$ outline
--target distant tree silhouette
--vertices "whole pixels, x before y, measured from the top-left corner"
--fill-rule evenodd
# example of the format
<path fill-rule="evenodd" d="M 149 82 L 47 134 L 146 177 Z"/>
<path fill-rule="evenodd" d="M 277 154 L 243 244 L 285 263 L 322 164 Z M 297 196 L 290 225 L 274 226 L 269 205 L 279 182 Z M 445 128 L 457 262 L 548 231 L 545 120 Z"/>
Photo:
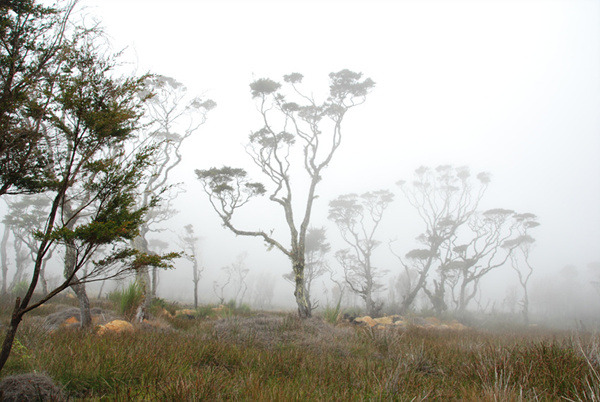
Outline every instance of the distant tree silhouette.
<path fill-rule="evenodd" d="M 234 213 L 256 196 L 263 195 L 268 191 L 265 186 L 248 178 L 245 170 L 227 167 L 195 171 L 213 207 L 221 219 L 224 226 L 237 235 L 259 237 L 269 246 L 279 250 L 291 260 L 295 287 L 294 292 L 299 316 L 303 318 L 310 317 L 313 309 L 306 293 L 305 266 L 306 238 L 318 184 L 321 180 L 323 171 L 331 161 L 342 140 L 342 121 L 350 109 L 364 102 L 374 83 L 370 78 L 362 79 L 362 74 L 346 70 L 330 74 L 329 98 L 320 103 L 299 88 L 303 77 L 299 72 L 284 76 L 284 80 L 295 99 L 290 99 L 281 90 L 281 84 L 267 78 L 257 80 L 250 84 L 252 96 L 258 101 L 258 108 L 263 124 L 261 128 L 250 134 L 247 152 L 273 187 L 268 198 L 282 209 L 290 238 L 289 247 L 269 233 L 262 230 L 241 230 L 232 221 Z M 298 194 L 297 187 L 292 186 L 293 160 L 299 160 L 304 171 L 308 177 L 308 189 L 299 193 L 302 198 L 299 223 L 295 218 L 294 199 Z M 300 146 L 299 159 L 293 159 L 295 144 Z"/>

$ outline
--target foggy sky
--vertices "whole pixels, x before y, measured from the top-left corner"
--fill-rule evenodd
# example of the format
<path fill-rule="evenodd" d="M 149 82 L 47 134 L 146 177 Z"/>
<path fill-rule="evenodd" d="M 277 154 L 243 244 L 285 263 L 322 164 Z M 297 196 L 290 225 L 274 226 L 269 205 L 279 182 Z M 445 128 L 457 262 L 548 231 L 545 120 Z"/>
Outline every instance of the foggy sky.
<path fill-rule="evenodd" d="M 502 207 L 537 214 L 541 226 L 533 233 L 538 242 L 532 257 L 538 279 L 572 263 L 582 268 L 600 258 L 600 3 L 596 1 L 286 1 L 165 1 L 82 0 L 87 18 L 98 17 L 117 50 L 125 48 L 126 69 L 142 74 L 148 71 L 172 77 L 188 86 L 190 92 L 214 99 L 219 105 L 185 148 L 183 163 L 178 167 L 173 181 L 183 181 L 186 191 L 175 203 L 180 213 L 169 226 L 176 235 L 188 223 L 193 223 L 197 234 L 203 237 L 202 260 L 206 268 L 204 283 L 208 293 L 218 268 L 233 262 L 237 254 L 248 250 L 248 266 L 257 272 L 265 270 L 278 278 L 289 270 L 289 262 L 275 251 L 267 252 L 258 238 L 237 238 L 222 228 L 192 171 L 225 165 L 244 167 L 261 179 L 243 149 L 250 131 L 261 127 L 247 84 L 264 76 L 280 81 L 283 74 L 304 73 L 306 86 L 318 97 L 327 87 L 327 73 L 345 68 L 362 72 L 377 83 L 365 104 L 352 110 L 344 122 L 342 144 L 321 181 L 312 221 L 313 226 L 326 226 L 334 250 L 342 245 L 336 228 L 326 220 L 328 201 L 343 193 L 388 189 L 398 194 L 381 229 L 381 241 L 397 238 L 404 253 L 415 247 L 414 238 L 424 229 L 394 184 L 398 179 L 410 179 L 416 167 L 446 164 L 471 167 L 472 172 L 489 171 L 493 177 L 481 209 Z M 242 221 L 245 229 L 281 228 L 282 213 L 274 204 L 265 209 L 254 208 Z M 160 290 L 169 295 L 181 294 L 167 285 L 190 284 L 191 272 L 184 261 L 181 269 L 163 275 Z M 395 268 L 385 246 L 380 250 L 379 263 L 393 272 Z M 280 293 L 291 301 L 292 287 L 280 281 Z M 272 222 L 256 221 L 256 217 L 268 215 Z M 501 280 L 512 281 L 514 274 L 509 271 Z"/>

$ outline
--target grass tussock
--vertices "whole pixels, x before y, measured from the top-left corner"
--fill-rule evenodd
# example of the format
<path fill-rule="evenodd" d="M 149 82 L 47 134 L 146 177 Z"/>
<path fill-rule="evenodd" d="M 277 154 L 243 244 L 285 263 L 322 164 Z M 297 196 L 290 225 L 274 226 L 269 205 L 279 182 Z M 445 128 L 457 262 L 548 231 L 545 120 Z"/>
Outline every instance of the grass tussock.
<path fill-rule="evenodd" d="M 445 331 L 414 328 L 399 330 L 395 328 L 373 329 L 341 323 L 335 326 L 319 318 L 303 320 L 291 315 L 246 312 L 242 315 L 229 314 L 209 317 L 177 318 L 182 324 L 170 331 L 146 331 L 98 336 L 88 332 L 60 330 L 48 334 L 33 320 L 25 321 L 3 375 L 42 371 L 64 386 L 64 392 L 71 398 L 133 400 L 210 400 L 233 399 L 260 400 L 344 400 L 367 399 L 418 400 L 432 399 L 445 400 L 598 400 L 600 385 L 600 339 L 597 335 L 574 336 L 570 333 L 547 332 L 541 329 L 498 333 L 472 330 L 462 331 Z"/>

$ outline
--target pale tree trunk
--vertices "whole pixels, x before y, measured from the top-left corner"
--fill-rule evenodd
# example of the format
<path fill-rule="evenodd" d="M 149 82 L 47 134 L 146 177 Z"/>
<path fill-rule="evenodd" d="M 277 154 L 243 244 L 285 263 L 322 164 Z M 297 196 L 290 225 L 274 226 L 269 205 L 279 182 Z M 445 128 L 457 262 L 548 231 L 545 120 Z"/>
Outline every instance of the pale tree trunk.
<path fill-rule="evenodd" d="M 136 280 L 140 286 L 142 291 L 142 299 L 136 311 L 135 318 L 136 322 L 141 322 L 145 319 L 149 319 L 149 313 L 148 313 L 152 299 L 151 279 L 149 269 L 148 267 L 141 267 L 136 274 Z M 134 246 L 139 252 L 148 253 L 148 243 L 145 237 L 146 230 L 143 227 L 141 233 L 134 241 Z"/>
<path fill-rule="evenodd" d="M 45 277 L 45 271 L 48 260 L 50 260 L 53 254 L 54 248 L 50 248 L 43 261 L 40 270 L 40 280 L 42 287 L 43 294 L 44 296 L 48 294 L 49 290 L 48 289 L 48 285 L 47 281 Z"/>
<path fill-rule="evenodd" d="M 193 273 L 194 293 L 194 309 L 198 309 L 198 286 L 199 280 L 198 265 L 196 259 L 197 258 L 194 258 L 193 263 Z"/>
<path fill-rule="evenodd" d="M 84 284 L 79 283 L 77 276 L 73 276 L 73 284 L 70 286 L 76 295 L 79 303 L 80 311 L 80 320 L 81 328 L 87 329 L 91 328 L 92 322 L 90 304 Z M 65 244 L 64 271 L 65 278 L 69 278 L 73 273 L 76 267 L 77 261 L 77 250 L 74 242 L 70 241 Z M 62 206 L 65 217 L 69 219 L 67 224 L 64 226 L 68 229 L 73 230 L 78 219 L 73 217 L 73 210 L 70 202 L 66 201 Z"/>
<path fill-rule="evenodd" d="M 85 285 L 78 283 L 78 278 L 74 275 L 73 280 L 74 283 L 70 286 L 76 295 L 80 306 L 80 320 L 81 328 L 87 329 L 91 327 L 92 321 L 89 299 L 86 292 Z M 65 278 L 71 276 L 76 265 L 76 249 L 74 244 L 66 244 L 66 247 L 64 260 Z"/>
<path fill-rule="evenodd" d="M 139 305 L 136 311 L 135 320 L 137 322 L 143 322 L 144 320 L 149 318 L 149 313 L 148 313 L 152 299 L 150 290 L 151 282 L 150 274 L 148 268 L 144 267 L 138 271 L 136 276 L 136 280 L 140 287 L 142 292 L 142 297 Z"/>
<path fill-rule="evenodd" d="M 528 288 L 524 287 L 524 296 L 522 302 L 522 314 L 525 326 L 529 326 L 529 313 L 528 309 L 529 303 L 527 289 Z"/>
<path fill-rule="evenodd" d="M 4 295 L 7 293 L 7 281 L 8 281 L 7 277 L 8 271 L 7 252 L 7 248 L 8 240 L 10 232 L 9 226 L 5 224 L 4 229 L 3 236 L 0 245 L 0 254 L 2 277 L 2 285 L 1 294 Z"/>
<path fill-rule="evenodd" d="M 299 260 L 293 261 L 293 269 L 295 276 L 295 289 L 294 294 L 298 308 L 298 313 L 300 318 L 307 318 L 311 317 L 312 313 L 312 309 L 310 303 L 309 297 L 306 293 L 304 271 L 304 259 L 300 258 Z"/>
<path fill-rule="evenodd" d="M 372 317 L 379 314 L 376 304 L 373 299 L 373 289 L 375 285 L 374 282 L 369 253 L 365 257 L 365 263 L 366 285 L 364 291 L 364 298 L 366 306 L 367 314 Z"/>
<path fill-rule="evenodd" d="M 159 279 L 159 274 L 158 267 L 152 267 L 151 287 L 151 291 L 150 293 L 151 299 L 152 299 L 156 298 L 157 294 L 157 290 Z"/>

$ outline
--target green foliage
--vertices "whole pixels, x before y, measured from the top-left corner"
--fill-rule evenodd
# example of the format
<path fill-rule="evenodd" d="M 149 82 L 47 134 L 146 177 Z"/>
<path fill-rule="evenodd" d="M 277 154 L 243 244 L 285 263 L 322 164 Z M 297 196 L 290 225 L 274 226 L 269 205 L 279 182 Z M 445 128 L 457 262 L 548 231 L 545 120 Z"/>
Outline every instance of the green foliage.
<path fill-rule="evenodd" d="M 14 285 L 12 292 L 14 296 L 21 297 L 25 295 L 28 290 L 30 285 L 29 281 L 25 280 L 22 280 Z"/>
<path fill-rule="evenodd" d="M 143 293 L 143 288 L 136 282 L 132 282 L 125 288 L 121 290 L 116 290 L 108 294 L 108 299 L 114 303 L 119 313 L 123 315 L 128 319 L 132 319 L 134 317 L 137 308 L 142 301 Z"/>
<path fill-rule="evenodd" d="M 326 306 L 323 312 L 323 317 L 325 321 L 331 324 L 335 324 L 339 321 L 341 314 L 341 307 L 342 295 L 341 293 L 337 303 L 334 307 Z"/>
<path fill-rule="evenodd" d="M 174 302 L 170 302 L 166 300 L 161 298 L 156 297 L 152 299 L 150 307 L 150 312 L 155 315 L 162 309 L 166 311 L 171 314 L 175 314 L 175 313 L 180 307 L 179 303 Z"/>
<path fill-rule="evenodd" d="M 49 147 L 41 141 L 43 137 L 40 123 L 45 116 L 46 92 L 51 80 L 50 72 L 54 70 L 61 53 L 61 40 L 63 27 L 63 15 L 68 15 L 71 5 L 61 10 L 37 4 L 32 0 L 2 1 L 0 5 L 0 90 L 0 167 L 0 195 L 8 193 L 34 193 L 44 191 L 47 183 L 46 168 L 51 158 Z"/>

